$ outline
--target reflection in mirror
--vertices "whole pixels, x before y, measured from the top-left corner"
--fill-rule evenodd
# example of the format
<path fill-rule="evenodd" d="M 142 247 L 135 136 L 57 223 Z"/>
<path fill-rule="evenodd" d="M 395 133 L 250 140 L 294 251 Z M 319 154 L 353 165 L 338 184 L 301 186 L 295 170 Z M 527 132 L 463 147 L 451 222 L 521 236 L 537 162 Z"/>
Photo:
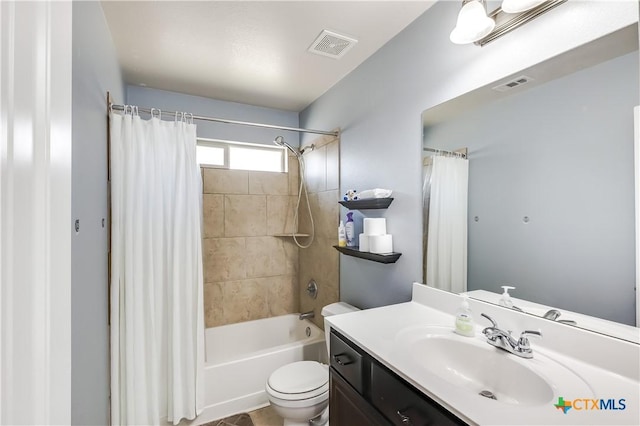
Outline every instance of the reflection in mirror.
<path fill-rule="evenodd" d="M 498 303 L 502 285 L 510 285 L 514 304 L 529 313 L 541 315 L 554 320 L 571 320 L 583 327 L 597 329 L 598 317 L 607 326 L 597 331 L 640 342 L 640 331 L 635 326 L 636 304 L 634 146 L 634 107 L 639 104 L 637 26 L 633 25 L 508 78 L 423 112 L 423 147 L 452 151 L 464 147 L 468 148 L 468 235 L 466 289 L 472 296 Z M 429 284 L 429 265 L 425 260 L 425 282 Z M 425 253 L 429 252 L 429 235 L 425 231 Z M 433 158 L 438 153 L 423 151 L 424 157 Z M 550 312 L 553 308 L 561 313 L 559 317 Z"/>

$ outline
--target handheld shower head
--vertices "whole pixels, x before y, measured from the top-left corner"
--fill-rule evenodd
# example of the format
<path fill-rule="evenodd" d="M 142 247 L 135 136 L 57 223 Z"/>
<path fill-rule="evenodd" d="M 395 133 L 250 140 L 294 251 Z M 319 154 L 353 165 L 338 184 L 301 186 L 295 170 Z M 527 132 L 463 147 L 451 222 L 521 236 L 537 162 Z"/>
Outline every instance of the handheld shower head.
<path fill-rule="evenodd" d="M 298 159 L 301 158 L 301 153 L 286 142 L 285 142 L 283 137 L 282 136 L 278 136 L 274 139 L 273 143 L 279 146 L 284 147 L 291 151 Z"/>

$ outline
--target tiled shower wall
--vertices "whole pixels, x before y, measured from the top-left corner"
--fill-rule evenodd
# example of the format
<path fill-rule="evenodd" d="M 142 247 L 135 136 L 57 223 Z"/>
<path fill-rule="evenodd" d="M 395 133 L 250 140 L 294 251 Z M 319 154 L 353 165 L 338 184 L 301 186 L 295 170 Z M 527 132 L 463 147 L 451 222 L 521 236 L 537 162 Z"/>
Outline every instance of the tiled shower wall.
<path fill-rule="evenodd" d="M 259 172 L 203 168 L 203 225 L 204 303 L 206 327 L 210 327 L 286 314 L 299 311 L 298 259 L 299 250 L 290 237 L 277 237 L 273 235 L 292 232 L 294 211 L 298 185 L 298 164 L 294 157 L 289 157 L 289 173 Z"/>
<path fill-rule="evenodd" d="M 323 319 L 321 315 L 322 306 L 339 301 L 339 253 L 332 246 L 337 244 L 337 230 L 339 222 L 339 137 L 324 136 L 312 142 L 316 148 L 311 152 L 304 155 L 306 167 L 305 172 L 309 193 L 309 202 L 311 206 L 315 228 L 315 239 L 310 248 L 299 250 L 299 304 L 301 312 L 315 311 L 314 323 L 323 328 Z M 310 226 L 306 204 L 301 204 L 299 211 L 301 232 L 309 232 Z M 306 291 L 307 284 L 311 278 L 315 280 L 318 286 L 318 297 L 314 300 L 309 297 Z"/>
<path fill-rule="evenodd" d="M 203 168 L 203 224 L 204 302 L 206 328 L 292 313 L 313 310 L 316 316 L 312 321 L 323 328 L 322 307 L 339 300 L 339 254 L 332 246 L 337 244 L 337 230 L 339 219 L 339 138 L 323 136 L 314 142 L 316 149 L 305 154 L 307 188 L 315 226 L 315 240 L 308 249 L 299 249 L 289 236 L 274 236 L 278 234 L 290 234 L 294 229 L 293 216 L 299 185 L 299 167 L 295 157 L 289 156 L 289 173 L 275 173 Z M 300 206 L 299 233 L 310 233 L 311 227 L 304 197 Z M 317 299 L 313 300 L 306 293 L 307 282 L 313 278 L 317 282 L 319 290 Z M 306 243 L 306 238 L 300 238 L 300 243 Z"/>

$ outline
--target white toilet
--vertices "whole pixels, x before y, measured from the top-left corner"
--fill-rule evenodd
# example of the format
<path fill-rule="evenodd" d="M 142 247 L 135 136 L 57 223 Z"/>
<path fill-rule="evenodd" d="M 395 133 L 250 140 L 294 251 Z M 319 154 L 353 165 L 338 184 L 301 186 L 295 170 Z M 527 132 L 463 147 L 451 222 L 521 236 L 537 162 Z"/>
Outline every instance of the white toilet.
<path fill-rule="evenodd" d="M 271 374 L 266 383 L 266 391 L 271 405 L 274 409 L 284 420 L 284 426 L 308 426 L 310 420 L 322 415 L 321 420 L 316 420 L 313 424 L 320 425 L 327 422 L 328 416 L 324 414 L 329 404 L 329 374 L 327 365 L 314 361 L 299 361 L 280 367 Z M 342 301 L 325 306 L 321 313 L 323 317 L 356 311 L 360 310 Z M 325 320 L 325 330 L 327 353 L 329 349 L 329 327 Z"/>

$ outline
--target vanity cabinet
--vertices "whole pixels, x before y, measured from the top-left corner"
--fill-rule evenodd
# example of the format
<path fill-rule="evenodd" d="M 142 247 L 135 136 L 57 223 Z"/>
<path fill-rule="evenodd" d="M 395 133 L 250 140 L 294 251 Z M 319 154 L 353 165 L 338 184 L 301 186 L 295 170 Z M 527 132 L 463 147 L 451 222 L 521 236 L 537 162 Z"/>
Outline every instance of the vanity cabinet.
<path fill-rule="evenodd" d="M 344 336 L 332 329 L 330 336 L 330 425 L 335 426 L 366 426 L 385 425 L 412 426 L 435 425 L 465 425 L 464 422 L 412 386 L 380 363 Z"/>
<path fill-rule="evenodd" d="M 373 406 L 347 382 L 337 373 L 331 370 L 330 377 L 330 407 L 329 414 L 330 418 L 329 425 L 362 426 L 381 426 L 389 424 L 385 418 L 381 416 Z"/>

